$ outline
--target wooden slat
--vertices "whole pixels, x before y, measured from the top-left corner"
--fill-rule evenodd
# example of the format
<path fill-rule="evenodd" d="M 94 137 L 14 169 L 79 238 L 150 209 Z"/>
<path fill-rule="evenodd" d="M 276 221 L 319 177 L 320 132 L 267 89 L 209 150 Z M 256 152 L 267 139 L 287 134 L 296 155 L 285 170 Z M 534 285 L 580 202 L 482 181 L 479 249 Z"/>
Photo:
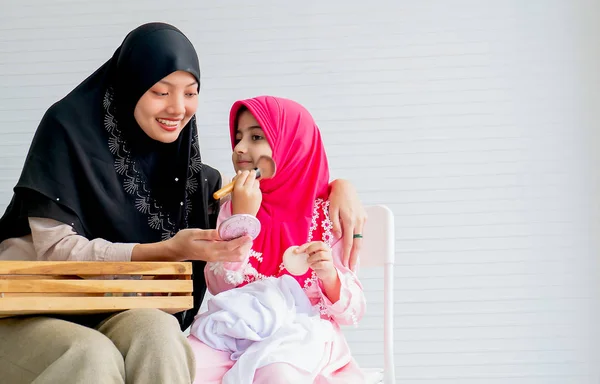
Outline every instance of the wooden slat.
<path fill-rule="evenodd" d="M 104 297 L 106 293 L 68 293 L 70 294 L 62 293 L 44 293 L 43 296 L 44 298 L 57 297 Z M 38 292 L 30 293 L 24 293 L 4 292 L 0 292 L 0 301 L 2 297 L 6 298 L 7 297 L 38 297 L 36 298 L 42 297 L 42 294 Z M 113 293 L 116 295 L 122 295 L 117 293 Z"/>
<path fill-rule="evenodd" d="M 0 280 L 40 280 L 51 279 L 55 280 L 70 279 L 78 279 L 76 280 L 83 279 L 78 276 L 56 275 L 0 275 Z"/>
<path fill-rule="evenodd" d="M 189 293 L 193 292 L 193 284 L 191 280 L 54 280 L 50 279 L 46 280 L 22 280 L 0 280 L 0 292 L 35 293 L 96 293 L 109 292 L 132 293 L 157 293 L 162 292 L 167 293 L 171 292 L 173 293 L 178 292 Z"/>
<path fill-rule="evenodd" d="M 187 262 L 93 262 L 61 261 L 57 262 L 45 261 L 0 261 L 0 275 L 191 275 L 192 271 L 191 263 Z"/>
<path fill-rule="evenodd" d="M 0 298 L 0 316 L 4 317 L 9 316 L 39 314 L 70 314 L 107 313 L 139 308 L 157 308 L 169 313 L 176 313 L 193 307 L 193 296 L 172 296 L 168 297 L 156 296 L 145 296 L 139 297 L 54 297 L 50 298 L 38 297 L 16 297 Z"/>

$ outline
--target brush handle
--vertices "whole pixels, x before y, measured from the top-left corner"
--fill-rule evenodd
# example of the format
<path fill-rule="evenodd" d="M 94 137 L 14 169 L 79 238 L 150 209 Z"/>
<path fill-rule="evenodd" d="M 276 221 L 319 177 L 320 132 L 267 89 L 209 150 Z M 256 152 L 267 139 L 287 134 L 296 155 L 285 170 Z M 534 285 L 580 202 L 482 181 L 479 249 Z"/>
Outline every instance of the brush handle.
<path fill-rule="evenodd" d="M 216 200 L 220 200 L 221 199 L 233 191 L 234 183 L 235 185 L 235 180 L 234 180 L 229 183 L 217 191 L 213 194 L 213 198 Z M 260 178 L 261 174 L 261 173 L 259 169 L 255 169 L 256 173 L 256 179 Z"/>
<path fill-rule="evenodd" d="M 213 194 L 213 198 L 216 200 L 219 200 L 227 195 L 232 192 L 234 185 L 235 181 L 232 181 L 225 186 L 220 189 Z"/>

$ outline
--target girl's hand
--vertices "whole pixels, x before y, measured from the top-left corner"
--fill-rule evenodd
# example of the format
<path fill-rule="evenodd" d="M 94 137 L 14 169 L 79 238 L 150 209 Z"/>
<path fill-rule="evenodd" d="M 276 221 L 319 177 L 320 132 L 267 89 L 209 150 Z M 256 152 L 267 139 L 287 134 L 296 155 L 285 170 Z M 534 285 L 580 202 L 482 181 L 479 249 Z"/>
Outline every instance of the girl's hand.
<path fill-rule="evenodd" d="M 294 253 L 304 253 L 308 254 L 307 262 L 310 268 L 315 271 L 318 278 L 325 282 L 333 282 L 338 278 L 336 269 L 333 262 L 332 252 L 329 246 L 323 242 L 316 241 L 304 244 L 296 249 Z"/>
<path fill-rule="evenodd" d="M 297 253 L 306 253 L 309 255 L 307 261 L 311 269 L 315 271 L 317 277 L 321 280 L 323 292 L 332 303 L 339 301 L 341 289 L 341 282 L 339 278 L 337 270 L 334 266 L 332 252 L 328 245 L 322 242 L 310 242 L 299 247 L 294 251 Z"/>
<path fill-rule="evenodd" d="M 232 206 L 232 214 L 248 214 L 256 216 L 262 201 L 262 193 L 260 189 L 260 184 L 258 180 L 256 180 L 256 170 L 248 171 L 238 172 L 238 173 L 234 179 L 235 181 L 233 190 L 231 194 Z"/>

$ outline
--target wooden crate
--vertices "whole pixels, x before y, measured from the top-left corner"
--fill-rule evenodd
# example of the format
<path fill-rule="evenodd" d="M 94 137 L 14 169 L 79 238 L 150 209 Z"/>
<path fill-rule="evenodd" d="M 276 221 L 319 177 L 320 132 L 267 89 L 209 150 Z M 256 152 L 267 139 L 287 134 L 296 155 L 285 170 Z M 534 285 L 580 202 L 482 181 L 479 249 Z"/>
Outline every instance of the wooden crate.
<path fill-rule="evenodd" d="M 158 308 L 171 314 L 193 308 L 193 283 L 191 279 L 192 269 L 191 263 L 181 262 L 80 262 L 0 261 L 0 317 L 36 314 L 74 314 L 107 313 L 136 308 Z M 117 278 L 106 279 L 109 275 Z"/>

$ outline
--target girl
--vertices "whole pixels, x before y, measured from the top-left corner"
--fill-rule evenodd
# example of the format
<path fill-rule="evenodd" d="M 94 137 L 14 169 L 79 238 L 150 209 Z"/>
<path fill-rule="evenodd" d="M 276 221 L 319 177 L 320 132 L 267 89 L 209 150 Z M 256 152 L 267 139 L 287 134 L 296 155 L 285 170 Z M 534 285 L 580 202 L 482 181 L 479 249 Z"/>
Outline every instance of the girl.
<path fill-rule="evenodd" d="M 235 213 L 255 215 L 261 223 L 261 229 L 245 261 L 231 263 L 209 262 L 204 269 L 209 291 L 217 296 L 209 304 L 209 312 L 196 318 L 189 338 L 196 356 L 199 383 L 236 382 L 254 374 L 253 383 L 359 383 L 364 381 L 361 371 L 352 357 L 339 325 L 357 323 L 364 313 L 365 300 L 361 287 L 354 273 L 342 264 L 341 243 L 331 233 L 332 224 L 328 214 L 329 174 L 327 159 L 319 131 L 309 112 L 300 105 L 288 99 L 265 96 L 236 102 L 230 112 L 230 130 L 233 149 L 233 163 L 237 174 L 231 200 L 223 205 L 218 220 L 219 224 Z M 272 324 L 281 322 L 290 299 L 294 299 L 297 313 L 303 305 L 290 281 L 308 297 L 310 305 L 319 309 L 319 321 L 332 324 L 325 342 L 309 337 L 294 345 L 305 350 L 310 343 L 312 360 L 276 348 L 270 352 L 252 350 L 253 362 L 244 361 L 244 366 L 253 365 L 254 373 L 240 367 L 234 375 L 231 371 L 237 368 L 231 358 L 233 353 L 240 366 L 245 353 L 249 353 L 249 343 L 240 351 L 234 351 L 239 342 L 231 349 L 227 339 L 219 340 L 215 330 L 220 329 L 217 318 L 212 316 L 220 305 L 217 316 L 231 318 L 233 329 L 245 323 L 256 333 L 264 334 L 265 330 L 257 331 L 256 321 Z M 282 288 L 281 296 L 286 298 L 280 309 L 268 308 L 274 297 L 267 297 L 263 312 L 254 316 L 250 313 L 263 291 Z M 307 254 L 308 271 L 292 278 L 283 263 L 283 254 Z M 277 168 L 274 178 L 258 181 L 252 168 L 260 156 L 272 157 Z M 323 332 L 323 326 L 304 322 L 303 331 Z M 244 294 L 253 296 L 247 312 L 242 309 Z M 259 340 L 264 344 L 277 337 L 281 329 L 272 329 L 277 332 Z M 226 338 L 232 334 L 230 326 L 222 336 Z M 274 282 L 271 277 L 284 278 L 285 282 Z M 253 286 L 265 282 L 265 287 Z M 271 341 L 268 348 L 275 348 Z"/>

